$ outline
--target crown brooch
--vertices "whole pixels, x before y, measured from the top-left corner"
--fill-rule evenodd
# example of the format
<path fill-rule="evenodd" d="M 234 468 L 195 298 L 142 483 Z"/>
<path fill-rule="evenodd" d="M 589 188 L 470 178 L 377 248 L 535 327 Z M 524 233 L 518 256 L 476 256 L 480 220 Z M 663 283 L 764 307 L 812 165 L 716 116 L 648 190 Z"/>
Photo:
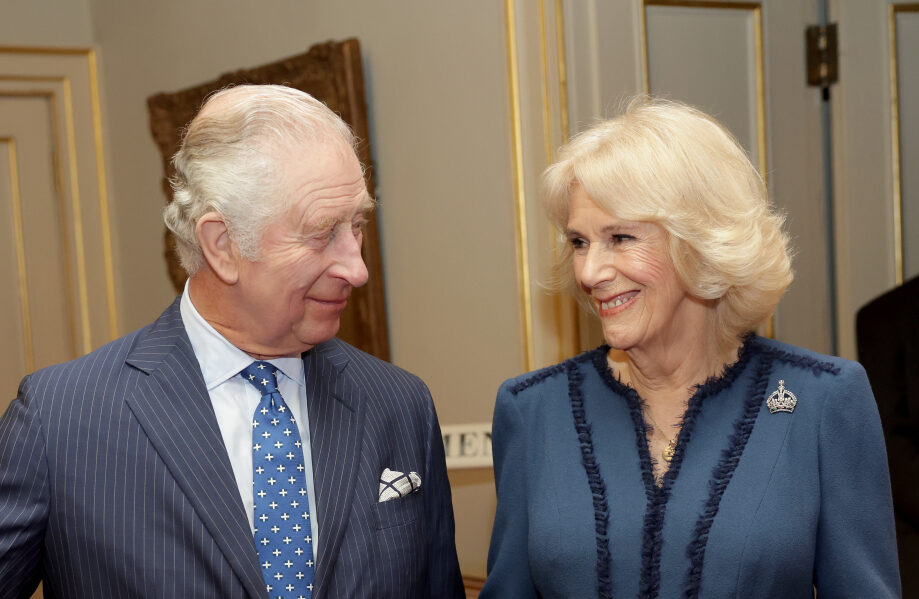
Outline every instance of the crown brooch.
<path fill-rule="evenodd" d="M 797 398 L 792 392 L 785 388 L 785 380 L 779 380 L 778 389 L 771 394 L 767 400 L 767 406 L 771 414 L 778 412 L 785 412 L 792 413 L 797 403 Z"/>

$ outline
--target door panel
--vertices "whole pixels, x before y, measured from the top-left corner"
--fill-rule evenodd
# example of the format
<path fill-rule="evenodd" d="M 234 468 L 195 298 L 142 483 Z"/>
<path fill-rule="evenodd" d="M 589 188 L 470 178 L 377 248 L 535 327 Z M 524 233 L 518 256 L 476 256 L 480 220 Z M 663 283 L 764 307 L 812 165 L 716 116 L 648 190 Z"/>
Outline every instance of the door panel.
<path fill-rule="evenodd" d="M 652 95 L 678 99 L 698 107 L 714 115 L 733 132 L 740 143 L 748 152 L 754 164 L 758 164 L 761 156 L 758 110 L 762 95 L 761 82 L 762 73 L 761 48 L 757 41 L 761 33 L 759 11 L 751 9 L 733 9 L 702 7 L 660 6 L 648 3 L 645 10 L 645 19 L 648 89 Z"/>
<path fill-rule="evenodd" d="M 0 226 L 0 285 L 5 291 L 0 294 L 0 331 L 8 334 L 0 354 L 5 386 L 0 392 L 0 412 L 15 394 L 20 378 L 35 369 L 80 356 L 117 336 L 118 332 L 101 127 L 94 52 L 87 50 L 0 47 L 0 213 L 6 218 Z"/>
<path fill-rule="evenodd" d="M 2 361 L 10 371 L 5 381 L 17 381 L 32 370 L 72 358 L 76 355 L 76 319 L 72 317 L 73 291 L 70 279 L 66 201 L 58 192 L 60 176 L 58 169 L 63 154 L 53 128 L 55 106 L 51 94 L 0 95 L 0 130 L 4 133 L 8 167 L 3 180 L 7 182 L 3 207 L 5 219 L 2 227 L 4 272 L 7 292 L 3 296 L 4 309 L 0 311 L 3 330 L 17 330 L 18 334 L 7 339 L 20 341 L 7 346 L 8 355 Z"/>

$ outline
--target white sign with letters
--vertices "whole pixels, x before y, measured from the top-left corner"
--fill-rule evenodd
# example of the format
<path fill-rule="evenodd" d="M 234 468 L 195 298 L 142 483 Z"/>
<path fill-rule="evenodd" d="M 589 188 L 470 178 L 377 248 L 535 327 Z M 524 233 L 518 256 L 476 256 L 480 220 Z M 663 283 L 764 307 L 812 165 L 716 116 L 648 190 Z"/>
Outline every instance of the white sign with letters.
<path fill-rule="evenodd" d="M 491 424 L 487 423 L 474 424 L 445 425 L 441 427 L 445 451 L 447 468 L 451 469 L 492 467 Z"/>

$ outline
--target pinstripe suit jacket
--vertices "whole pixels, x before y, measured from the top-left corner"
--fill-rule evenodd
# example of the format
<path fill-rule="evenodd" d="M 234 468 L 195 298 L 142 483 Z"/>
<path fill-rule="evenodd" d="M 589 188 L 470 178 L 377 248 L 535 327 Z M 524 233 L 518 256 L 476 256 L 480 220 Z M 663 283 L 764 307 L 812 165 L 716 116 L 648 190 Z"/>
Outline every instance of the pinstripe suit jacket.
<path fill-rule="evenodd" d="M 154 324 L 113 342 L 80 359 L 41 370 L 23 379 L 18 396 L 0 422 L 0 597 L 28 597 L 41 579 L 46 597 L 101 598 L 153 597 L 184 598 L 267 598 L 253 539 L 211 403 L 180 317 L 177 300 Z M 439 427 L 428 391 L 419 378 L 334 339 L 304 354 L 321 544 L 314 598 L 463 597 L 454 541 L 454 523 Z M 421 492 L 380 504 L 377 500 L 380 473 L 385 468 L 421 474 Z"/>

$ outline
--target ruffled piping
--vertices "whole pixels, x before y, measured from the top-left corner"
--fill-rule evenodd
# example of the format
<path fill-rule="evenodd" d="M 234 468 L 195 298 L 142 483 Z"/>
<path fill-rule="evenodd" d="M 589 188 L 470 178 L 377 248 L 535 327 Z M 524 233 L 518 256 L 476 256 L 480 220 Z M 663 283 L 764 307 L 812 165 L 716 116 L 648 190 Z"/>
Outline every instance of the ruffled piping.
<path fill-rule="evenodd" d="M 608 532 L 609 510 L 606 485 L 601 473 L 594 451 L 591 432 L 591 426 L 587 423 L 581 386 L 583 378 L 576 361 L 570 360 L 564 363 L 567 370 L 569 385 L 569 397 L 584 468 L 586 472 L 593 502 L 597 551 L 597 579 L 598 598 L 607 599 L 612 598 L 611 562 Z"/>
<path fill-rule="evenodd" d="M 839 367 L 829 362 L 821 361 L 811 357 L 798 355 L 779 349 L 758 344 L 761 349 L 762 353 L 770 355 L 775 360 L 779 360 L 802 369 L 811 370 L 816 377 L 825 372 L 838 375 L 840 371 Z"/>
<path fill-rule="evenodd" d="M 651 428 L 643 419 L 644 402 L 633 388 L 614 378 L 608 367 L 606 356 L 609 346 L 601 346 L 593 356 L 593 363 L 601 378 L 614 392 L 624 397 L 629 407 L 635 430 L 643 481 L 645 485 L 647 504 L 643 525 L 642 564 L 639 586 L 639 597 L 653 599 L 658 596 L 660 589 L 660 564 L 662 545 L 662 531 L 666 508 L 673 485 L 679 473 L 687 445 L 691 438 L 697 416 L 701 411 L 705 398 L 715 395 L 735 382 L 746 367 L 751 357 L 760 346 L 754 343 L 755 335 L 746 336 L 739 352 L 737 361 L 726 367 L 721 377 L 712 377 L 696 387 L 683 416 L 681 428 L 675 447 L 674 456 L 660 486 L 654 480 L 653 463 L 648 446 L 646 434 Z"/>
<path fill-rule="evenodd" d="M 710 494 L 696 524 L 693 537 L 687 548 L 687 556 L 691 562 L 686 577 L 684 596 L 688 599 L 698 597 L 701 585 L 701 576 L 708 536 L 725 491 L 735 471 L 755 425 L 761 407 L 774 357 L 766 353 L 758 366 L 742 414 L 735 423 L 733 432 L 729 439 L 728 447 L 723 450 L 721 459 L 713 470 L 710 482 Z"/>
<path fill-rule="evenodd" d="M 593 500 L 597 549 L 598 596 L 602 598 L 612 597 L 611 562 L 608 528 L 610 518 L 606 487 L 594 450 L 590 425 L 587 421 L 582 388 L 583 376 L 577 364 L 590 360 L 607 386 L 626 400 L 636 433 L 636 441 L 648 502 L 643 526 L 642 561 L 639 597 L 653 599 L 660 593 L 660 564 L 664 515 L 672 487 L 679 473 L 687 446 L 692 436 L 696 420 L 706 398 L 717 394 L 733 384 L 745 369 L 754 354 L 762 355 L 741 415 L 735 423 L 733 432 L 719 462 L 713 470 L 709 496 L 697 522 L 692 540 L 687 548 L 690 567 L 687 573 L 684 594 L 687 598 L 698 597 L 701 586 L 701 575 L 708 536 L 722 498 L 753 430 L 768 383 L 768 376 L 774 361 L 781 361 L 793 366 L 812 371 L 816 375 L 823 373 L 839 374 L 840 369 L 831 363 L 766 346 L 752 333 L 745 337 L 736 362 L 726 368 L 722 376 L 711 378 L 696 387 L 684 414 L 672 461 L 659 487 L 654 479 L 652 458 L 647 443 L 647 433 L 652 429 L 642 418 L 644 403 L 635 390 L 612 376 L 605 358 L 610 348 L 605 345 L 554 366 L 538 371 L 510 389 L 514 394 L 564 371 L 568 374 L 571 407 L 582 456 Z"/>
<path fill-rule="evenodd" d="M 591 358 L 592 354 L 602 348 L 598 348 L 583 353 L 555 365 L 544 368 L 531 373 L 527 377 L 515 384 L 509 390 L 511 394 L 516 395 L 528 388 L 569 369 L 570 365 L 578 364 Z"/>

